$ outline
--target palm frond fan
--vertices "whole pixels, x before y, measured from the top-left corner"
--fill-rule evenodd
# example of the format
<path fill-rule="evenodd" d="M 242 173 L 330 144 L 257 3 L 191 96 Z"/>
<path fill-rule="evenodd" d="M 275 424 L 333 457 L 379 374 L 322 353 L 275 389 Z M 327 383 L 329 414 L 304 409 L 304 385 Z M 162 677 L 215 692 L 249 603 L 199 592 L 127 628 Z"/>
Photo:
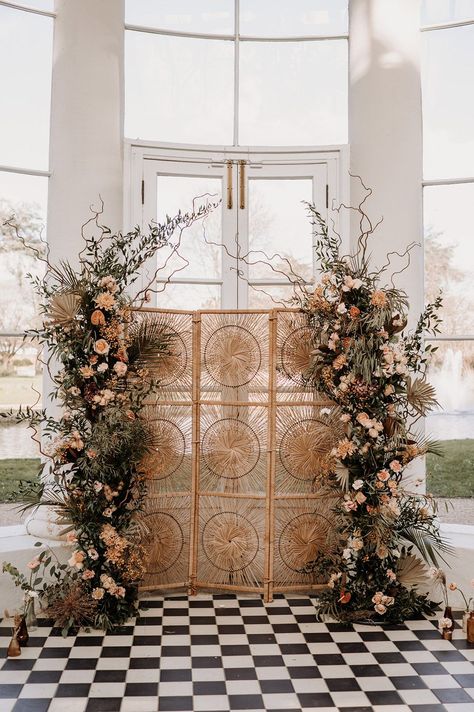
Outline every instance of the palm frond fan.
<path fill-rule="evenodd" d="M 428 411 L 439 405 L 438 401 L 436 399 L 436 392 L 433 386 L 423 378 L 417 378 L 413 380 L 411 378 L 407 378 L 406 384 L 407 390 L 407 400 L 412 407 L 419 415 L 424 416 L 426 415 Z"/>
<path fill-rule="evenodd" d="M 79 310 L 81 303 L 81 297 L 79 294 L 72 292 L 59 292 L 50 300 L 47 314 L 54 322 L 62 326 L 66 326 L 74 320 Z"/>
<path fill-rule="evenodd" d="M 346 492 L 349 488 L 349 470 L 341 464 L 337 464 L 335 471 L 335 477 L 341 490 Z"/>
<path fill-rule="evenodd" d="M 131 342 L 129 348 L 129 356 L 131 360 L 137 360 L 144 366 L 149 362 L 156 358 L 158 353 L 166 353 L 169 349 L 173 338 L 174 330 L 168 328 L 166 322 L 162 319 L 147 315 L 132 323 L 129 329 L 129 337 Z"/>
<path fill-rule="evenodd" d="M 429 579 L 427 567 L 424 562 L 413 554 L 406 554 L 401 556 L 398 562 L 396 573 L 398 582 L 408 589 L 414 589 L 421 585 L 428 583 Z"/>

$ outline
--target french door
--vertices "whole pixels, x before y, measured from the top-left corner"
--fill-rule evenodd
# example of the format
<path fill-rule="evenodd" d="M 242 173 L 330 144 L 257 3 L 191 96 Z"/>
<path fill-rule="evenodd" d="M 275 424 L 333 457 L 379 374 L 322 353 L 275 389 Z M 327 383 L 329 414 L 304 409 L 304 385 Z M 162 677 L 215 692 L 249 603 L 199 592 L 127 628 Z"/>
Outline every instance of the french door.
<path fill-rule="evenodd" d="M 313 242 L 314 237 L 304 202 L 314 202 L 320 212 L 325 216 L 331 199 L 339 197 L 337 172 L 339 167 L 333 157 L 303 154 L 290 158 L 276 154 L 253 154 L 238 152 L 207 155 L 198 152 L 174 156 L 165 151 L 163 155 L 141 151 L 139 163 L 135 167 L 135 181 L 141 178 L 140 203 L 132 212 L 135 224 L 139 222 L 144 227 L 179 211 L 188 212 L 210 201 L 218 205 L 206 219 L 195 223 L 173 239 L 173 243 L 159 253 L 157 282 L 153 305 L 167 309 L 257 309 L 284 306 L 295 292 L 292 282 L 302 279 L 310 284 L 315 273 Z"/>

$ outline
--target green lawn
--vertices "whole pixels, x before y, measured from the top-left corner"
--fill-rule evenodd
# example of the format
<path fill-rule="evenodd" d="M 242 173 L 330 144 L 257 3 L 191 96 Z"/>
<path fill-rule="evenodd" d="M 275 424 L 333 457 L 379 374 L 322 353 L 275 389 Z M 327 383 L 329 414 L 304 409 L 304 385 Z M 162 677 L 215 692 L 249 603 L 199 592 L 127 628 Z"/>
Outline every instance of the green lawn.
<path fill-rule="evenodd" d="M 442 441 L 443 457 L 427 455 L 427 491 L 437 496 L 444 497 L 474 497 L 474 439 L 465 439 L 463 440 L 450 440 Z"/>
<path fill-rule="evenodd" d="M 442 441 L 444 456 L 427 455 L 427 491 L 439 497 L 474 497 L 474 439 Z M 20 480 L 27 480 L 32 481 L 36 479 L 40 460 L 32 457 L 31 459 L 8 459 L 0 460 L 0 502 L 15 501 L 15 495 L 18 491 L 18 484 Z"/>
<path fill-rule="evenodd" d="M 4 459 L 0 460 L 0 502 L 11 502 L 17 501 L 18 487 L 20 481 L 33 481 L 37 480 L 40 460 L 35 457 L 30 459 Z"/>

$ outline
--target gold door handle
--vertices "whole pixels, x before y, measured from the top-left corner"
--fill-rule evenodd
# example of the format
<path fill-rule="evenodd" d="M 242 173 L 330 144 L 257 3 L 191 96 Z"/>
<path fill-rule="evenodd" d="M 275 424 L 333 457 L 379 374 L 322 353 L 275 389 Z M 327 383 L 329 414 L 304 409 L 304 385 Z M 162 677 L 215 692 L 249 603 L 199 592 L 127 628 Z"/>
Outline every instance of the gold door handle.
<path fill-rule="evenodd" d="M 240 209 L 245 209 L 245 160 L 239 160 L 239 181 L 240 181 L 239 185 L 240 205 Z"/>
<path fill-rule="evenodd" d="M 229 160 L 227 163 L 227 207 L 230 211 L 233 207 L 233 163 Z"/>

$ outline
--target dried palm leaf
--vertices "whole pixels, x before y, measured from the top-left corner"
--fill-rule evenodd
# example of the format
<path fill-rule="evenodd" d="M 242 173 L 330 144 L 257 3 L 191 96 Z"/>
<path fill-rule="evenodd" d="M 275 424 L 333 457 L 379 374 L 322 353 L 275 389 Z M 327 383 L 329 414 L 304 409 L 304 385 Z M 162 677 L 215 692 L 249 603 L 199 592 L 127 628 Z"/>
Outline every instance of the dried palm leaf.
<path fill-rule="evenodd" d="M 413 554 L 407 554 L 399 558 L 396 574 L 397 574 L 397 580 L 404 586 L 409 589 L 413 589 L 423 584 L 427 583 L 429 579 L 428 570 L 424 562 Z"/>
<path fill-rule="evenodd" d="M 414 410 L 420 415 L 424 416 L 435 407 L 439 405 L 436 399 L 436 393 L 434 387 L 423 378 L 417 378 L 413 380 L 411 378 L 407 378 L 407 400 Z"/>
<path fill-rule="evenodd" d="M 74 320 L 79 310 L 81 303 L 81 298 L 78 294 L 70 292 L 60 292 L 53 297 L 49 304 L 48 316 L 56 323 L 62 326 L 66 326 Z"/>
<path fill-rule="evenodd" d="M 153 315 L 147 315 L 142 318 L 132 323 L 129 330 L 130 345 L 128 349 L 130 361 L 136 361 L 143 366 L 148 366 L 154 362 L 160 354 L 167 354 L 172 348 L 174 339 L 177 335 L 174 329 L 161 316 L 157 317 Z"/>
<path fill-rule="evenodd" d="M 335 472 L 335 477 L 341 490 L 346 492 L 349 488 L 349 470 L 345 467 L 340 464 L 337 464 Z"/>

